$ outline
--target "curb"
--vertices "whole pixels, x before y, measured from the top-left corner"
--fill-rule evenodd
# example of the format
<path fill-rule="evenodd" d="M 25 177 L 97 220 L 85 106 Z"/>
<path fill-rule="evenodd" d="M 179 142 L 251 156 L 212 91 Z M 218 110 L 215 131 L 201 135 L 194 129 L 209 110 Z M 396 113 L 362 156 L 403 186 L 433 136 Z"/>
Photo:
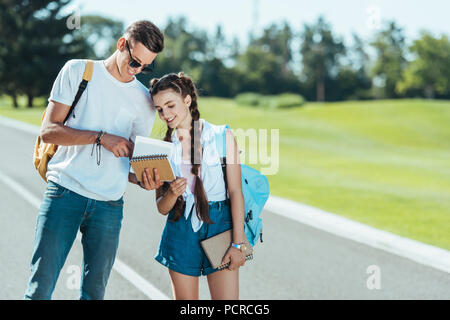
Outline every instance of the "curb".
<path fill-rule="evenodd" d="M 270 212 L 332 234 L 386 251 L 424 265 L 429 266 L 444 272 L 450 273 L 450 251 L 414 240 L 396 235 L 392 233 L 375 228 L 323 210 L 290 200 L 274 196 L 270 196 L 264 208 Z"/>
<path fill-rule="evenodd" d="M 0 116 L 0 125 L 3 125 L 14 129 L 18 129 L 22 131 L 36 135 L 40 135 L 40 126 L 34 125 L 17 120 L 9 118 L 2 116 Z"/>

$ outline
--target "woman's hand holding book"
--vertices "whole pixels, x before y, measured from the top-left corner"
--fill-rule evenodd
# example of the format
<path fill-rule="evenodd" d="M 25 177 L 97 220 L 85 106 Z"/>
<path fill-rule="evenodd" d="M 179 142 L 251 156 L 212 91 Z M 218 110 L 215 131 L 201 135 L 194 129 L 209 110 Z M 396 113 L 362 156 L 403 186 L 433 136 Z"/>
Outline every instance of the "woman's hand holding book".
<path fill-rule="evenodd" d="M 186 189 L 187 182 L 187 178 L 177 177 L 175 180 L 170 183 L 169 191 L 173 196 L 177 197 L 182 195 Z"/>

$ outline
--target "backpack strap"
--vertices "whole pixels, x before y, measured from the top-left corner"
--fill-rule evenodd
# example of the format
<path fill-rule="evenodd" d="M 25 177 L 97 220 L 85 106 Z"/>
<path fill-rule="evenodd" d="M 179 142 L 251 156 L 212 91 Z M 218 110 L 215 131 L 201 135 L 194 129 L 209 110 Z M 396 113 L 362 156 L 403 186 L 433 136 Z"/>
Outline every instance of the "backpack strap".
<path fill-rule="evenodd" d="M 226 157 L 226 129 L 229 128 L 228 125 L 225 125 L 223 131 L 217 132 L 218 131 L 215 132 L 216 140 L 216 145 L 218 153 L 222 163 L 222 165 L 224 161 L 223 161 Z"/>
<path fill-rule="evenodd" d="M 224 125 L 223 131 L 215 132 L 216 144 L 217 151 L 218 151 L 221 163 L 224 180 L 226 193 L 228 189 L 228 188 L 226 172 L 226 132 L 229 127 L 228 125 Z M 227 193 L 227 198 L 229 198 L 228 195 Z"/>
<path fill-rule="evenodd" d="M 91 60 L 86 60 L 86 63 L 84 73 L 78 89 L 77 93 L 70 109 L 63 123 L 67 122 L 70 116 L 73 112 L 75 106 L 78 102 L 82 94 L 86 88 L 89 81 L 91 81 L 93 72 L 93 61 Z M 74 119 L 75 118 L 75 114 L 73 114 Z"/>

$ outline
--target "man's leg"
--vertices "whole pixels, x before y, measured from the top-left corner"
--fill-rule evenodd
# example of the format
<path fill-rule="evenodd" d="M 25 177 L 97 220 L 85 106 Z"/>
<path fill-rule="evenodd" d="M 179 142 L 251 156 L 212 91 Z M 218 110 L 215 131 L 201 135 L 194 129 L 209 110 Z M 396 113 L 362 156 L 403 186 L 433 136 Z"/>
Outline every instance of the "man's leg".
<path fill-rule="evenodd" d="M 81 226 L 83 250 L 84 254 L 82 268 L 82 275 L 80 293 L 80 299 L 91 300 L 101 300 L 104 298 L 105 290 L 118 248 L 121 225 L 123 214 L 123 199 L 107 202 L 91 200 L 87 216 L 83 220 Z"/>
<path fill-rule="evenodd" d="M 86 203 L 82 197 L 56 184 L 49 182 L 38 215 L 35 236 L 35 242 L 31 264 L 31 275 L 25 295 L 25 299 L 50 299 L 57 281 L 60 271 L 72 246 L 78 230 Z"/>

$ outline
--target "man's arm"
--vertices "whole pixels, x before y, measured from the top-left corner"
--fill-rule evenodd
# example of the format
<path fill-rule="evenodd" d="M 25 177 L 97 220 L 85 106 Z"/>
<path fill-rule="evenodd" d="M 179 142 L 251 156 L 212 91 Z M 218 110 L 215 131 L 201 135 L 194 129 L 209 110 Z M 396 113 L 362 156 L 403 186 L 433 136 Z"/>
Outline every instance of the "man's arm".
<path fill-rule="evenodd" d="M 86 145 L 95 143 L 99 131 L 80 130 L 71 128 L 63 124 L 64 120 L 71 107 L 54 101 L 50 101 L 44 118 L 42 124 L 40 134 L 41 138 L 44 143 L 52 143 L 58 145 L 68 146 L 75 145 Z M 130 141 L 122 137 L 110 134 L 105 134 L 101 140 L 101 145 L 111 152 L 117 157 L 128 157 L 132 154 L 133 148 L 133 143 Z"/>
<path fill-rule="evenodd" d="M 92 144 L 95 142 L 98 132 L 94 131 L 80 130 L 73 129 L 64 125 L 63 122 L 71 107 L 57 102 L 51 101 L 47 107 L 45 116 L 42 123 L 40 134 L 41 138 L 44 143 L 50 143 L 67 146 L 74 145 L 83 145 Z"/>

